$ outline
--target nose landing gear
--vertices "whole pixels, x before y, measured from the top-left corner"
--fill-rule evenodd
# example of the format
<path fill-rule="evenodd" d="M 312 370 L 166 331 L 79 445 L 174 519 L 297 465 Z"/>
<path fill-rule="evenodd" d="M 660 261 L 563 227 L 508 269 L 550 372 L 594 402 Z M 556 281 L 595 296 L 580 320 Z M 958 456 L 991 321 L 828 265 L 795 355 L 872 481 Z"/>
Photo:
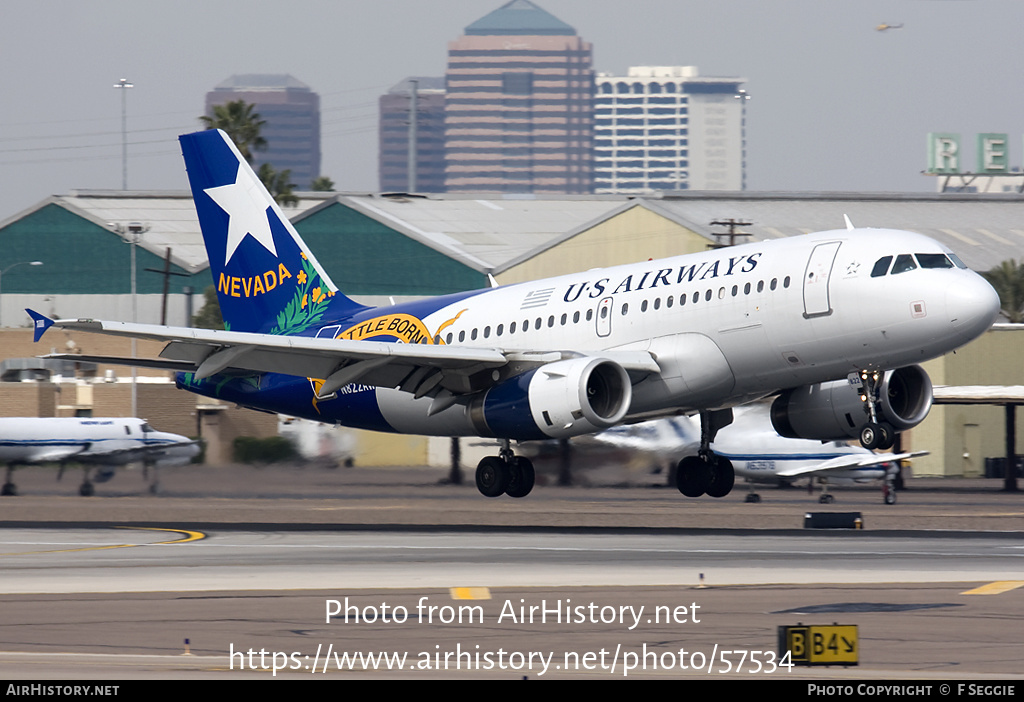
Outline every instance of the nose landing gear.
<path fill-rule="evenodd" d="M 861 427 L 859 439 L 862 446 L 870 450 L 880 449 L 887 450 L 895 444 L 896 432 L 892 425 L 879 418 L 877 409 L 879 404 L 878 393 L 878 386 L 882 375 L 877 371 L 861 371 L 860 376 L 863 389 L 862 398 L 866 404 L 866 409 L 868 416 L 868 423 Z"/>

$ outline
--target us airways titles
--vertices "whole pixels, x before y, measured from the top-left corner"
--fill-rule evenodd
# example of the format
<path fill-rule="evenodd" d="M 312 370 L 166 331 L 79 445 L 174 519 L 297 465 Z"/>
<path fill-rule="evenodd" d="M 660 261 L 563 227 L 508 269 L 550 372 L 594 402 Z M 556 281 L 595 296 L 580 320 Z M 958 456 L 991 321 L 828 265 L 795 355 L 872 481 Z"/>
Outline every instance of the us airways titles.
<path fill-rule="evenodd" d="M 648 271 L 641 274 L 630 274 L 620 281 L 611 291 L 612 295 L 622 292 L 629 292 L 655 288 L 660 285 L 669 286 L 689 282 L 702 281 L 742 273 L 752 272 L 757 266 L 761 252 L 711 261 L 704 261 L 694 264 Z M 587 281 L 570 285 L 564 296 L 564 301 L 568 303 L 575 302 L 585 291 L 591 299 L 605 295 L 611 284 L 611 278 L 603 278 L 593 282 Z"/>
<path fill-rule="evenodd" d="M 291 279 L 292 275 L 282 262 L 276 271 L 271 269 L 260 275 L 244 277 L 226 276 L 222 271 L 219 277 L 217 290 L 233 297 L 253 297 L 269 292 L 284 282 L 287 277 Z"/>

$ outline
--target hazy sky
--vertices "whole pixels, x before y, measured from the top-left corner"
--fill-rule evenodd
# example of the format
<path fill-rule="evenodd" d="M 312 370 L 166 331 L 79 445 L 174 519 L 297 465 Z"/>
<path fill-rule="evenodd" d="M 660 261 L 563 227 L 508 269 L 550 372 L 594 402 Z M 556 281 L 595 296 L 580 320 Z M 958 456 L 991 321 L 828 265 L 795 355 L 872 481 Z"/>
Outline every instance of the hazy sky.
<path fill-rule="evenodd" d="M 111 87 L 123 76 L 136 85 L 128 93 L 129 189 L 185 189 L 187 185 L 175 136 L 196 129 L 207 90 L 235 73 L 290 73 L 322 95 L 323 168 L 341 190 L 377 189 L 377 98 L 407 75 L 444 75 L 448 42 L 460 36 L 464 27 L 503 4 L 503 0 L 298 0 L 288 3 L 244 0 L 105 1 L 6 2 L 0 30 L 0 221 L 48 197 L 78 188 L 121 188 L 121 92 Z M 593 46 L 596 71 L 619 73 L 631 65 L 696 65 L 705 76 L 741 76 L 748 80 L 748 189 L 757 190 L 931 191 L 935 180 L 919 174 L 926 167 L 925 136 L 930 131 L 961 132 L 971 163 L 975 132 L 1008 132 L 1011 165 L 1020 167 L 1024 149 L 1024 89 L 1019 50 L 1024 22 L 1023 0 L 538 0 L 539 5 L 574 27 Z M 902 29 L 875 31 L 882 24 L 904 24 Z"/>

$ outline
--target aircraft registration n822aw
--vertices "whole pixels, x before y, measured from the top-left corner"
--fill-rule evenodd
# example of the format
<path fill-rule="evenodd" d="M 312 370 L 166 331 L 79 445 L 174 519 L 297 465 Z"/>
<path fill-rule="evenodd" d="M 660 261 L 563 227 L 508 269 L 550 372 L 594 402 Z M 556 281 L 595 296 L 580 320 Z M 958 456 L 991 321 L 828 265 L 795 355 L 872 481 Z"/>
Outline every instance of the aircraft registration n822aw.
<path fill-rule="evenodd" d="M 37 339 L 51 326 L 168 342 L 157 359 L 75 358 L 178 370 L 178 387 L 253 408 L 371 430 L 424 435 L 493 437 L 501 441 L 498 455 L 482 459 L 476 471 L 477 486 L 484 495 L 523 497 L 534 487 L 534 467 L 511 450 L 511 441 L 572 437 L 658 416 L 700 413 L 703 434 L 697 454 L 681 459 L 678 472 L 681 493 L 722 497 L 733 488 L 734 468 L 709 448 L 718 429 L 732 422 L 731 406 L 776 394 L 774 425 L 785 435 L 826 440 L 858 436 L 867 447 L 891 446 L 895 433 L 917 425 L 931 407 L 931 383 L 917 363 L 955 349 L 983 333 L 997 317 L 1000 303 L 992 287 L 940 244 L 916 233 L 883 229 L 846 229 L 632 264 L 376 308 L 360 305 L 340 292 L 224 132 L 210 130 L 179 137 L 226 328 L 218 331 L 82 319 L 52 320 L 32 311 Z"/>

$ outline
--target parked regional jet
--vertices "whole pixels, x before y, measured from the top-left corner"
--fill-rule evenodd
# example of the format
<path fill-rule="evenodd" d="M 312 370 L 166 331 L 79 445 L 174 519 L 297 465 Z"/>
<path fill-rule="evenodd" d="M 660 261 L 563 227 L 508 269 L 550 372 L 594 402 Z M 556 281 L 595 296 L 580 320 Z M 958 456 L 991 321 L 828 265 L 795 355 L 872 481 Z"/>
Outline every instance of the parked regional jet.
<path fill-rule="evenodd" d="M 83 497 L 95 494 L 90 472 L 99 466 L 108 479 L 113 468 L 136 462 L 155 467 L 186 465 L 200 451 L 196 442 L 181 435 L 154 431 L 145 420 L 133 418 L 23 418 L 0 418 L 0 463 L 7 463 L 6 479 L 0 491 L 3 496 L 17 495 L 16 485 L 12 481 L 13 472 L 18 466 L 56 463 L 61 465 L 61 474 L 66 463 L 82 464 L 84 473 L 79 492 Z M 153 492 L 157 483 L 154 475 Z"/>
<path fill-rule="evenodd" d="M 499 455 L 483 458 L 476 470 L 477 487 L 485 495 L 523 497 L 534 487 L 533 466 L 513 452 L 510 441 L 571 437 L 660 416 L 699 413 L 703 424 L 699 450 L 679 461 L 680 491 L 689 496 L 723 496 L 733 488 L 734 467 L 709 448 L 718 429 L 732 421 L 732 406 L 780 393 L 778 419 L 790 435 L 823 440 L 857 437 L 870 448 L 892 442 L 894 433 L 919 424 L 931 406 L 930 381 L 917 363 L 953 350 L 983 333 L 995 319 L 1000 306 L 993 288 L 941 244 L 916 233 L 885 229 L 846 229 L 625 265 L 376 308 L 364 307 L 340 292 L 226 135 L 214 130 L 181 136 L 181 145 L 226 328 L 225 332 L 83 319 L 52 320 L 32 311 L 37 339 L 51 326 L 168 342 L 158 358 L 139 360 L 76 355 L 76 359 L 126 363 L 177 370 L 178 387 L 249 407 L 372 430 L 444 436 L 484 436 L 501 440 Z"/>

